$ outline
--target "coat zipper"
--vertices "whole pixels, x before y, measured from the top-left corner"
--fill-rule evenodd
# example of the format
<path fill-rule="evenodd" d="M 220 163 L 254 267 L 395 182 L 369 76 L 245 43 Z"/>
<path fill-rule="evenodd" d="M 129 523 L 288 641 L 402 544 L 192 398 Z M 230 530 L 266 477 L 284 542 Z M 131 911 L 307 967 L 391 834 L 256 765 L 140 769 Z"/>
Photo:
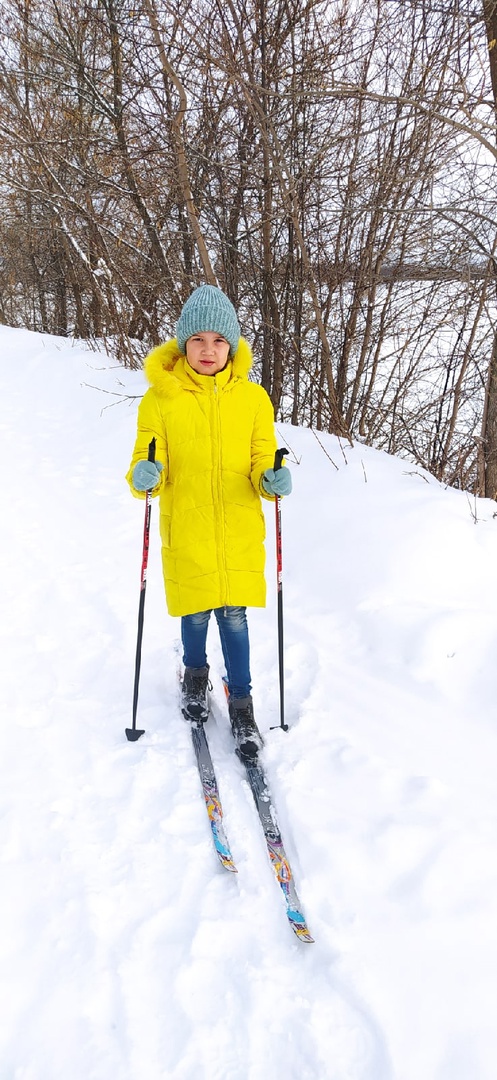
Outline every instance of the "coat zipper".
<path fill-rule="evenodd" d="M 224 606 L 229 602 L 228 589 L 228 578 L 226 564 L 226 550 L 224 512 L 224 506 L 222 494 L 222 457 L 221 434 L 220 401 L 218 387 L 214 376 L 214 406 L 216 421 L 216 432 L 217 450 L 216 473 L 217 473 L 216 482 L 218 505 L 219 512 L 216 516 L 217 521 L 218 551 L 220 564 L 221 590 L 224 597 L 224 604 L 219 606 Z"/>

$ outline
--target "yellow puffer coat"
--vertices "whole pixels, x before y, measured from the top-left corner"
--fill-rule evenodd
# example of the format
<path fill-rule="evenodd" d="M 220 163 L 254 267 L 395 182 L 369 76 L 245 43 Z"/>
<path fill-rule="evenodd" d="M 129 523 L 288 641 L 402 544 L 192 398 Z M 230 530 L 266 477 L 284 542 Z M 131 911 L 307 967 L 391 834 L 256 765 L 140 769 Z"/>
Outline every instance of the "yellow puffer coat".
<path fill-rule="evenodd" d="M 163 567 L 168 613 L 179 616 L 223 606 L 265 606 L 264 551 L 265 525 L 260 498 L 262 473 L 273 465 L 276 447 L 273 408 L 265 389 L 247 379 L 253 356 L 248 343 L 241 337 L 237 351 L 224 370 L 213 376 L 198 375 L 188 364 L 174 339 L 154 349 L 145 361 L 145 374 L 151 385 L 139 405 L 137 438 L 127 479 L 134 495 L 145 499 L 145 493 L 133 489 L 132 470 L 138 460 L 147 458 L 151 438 L 156 437 L 156 459 L 165 466 L 153 495 L 160 494 L 160 525 Z"/>

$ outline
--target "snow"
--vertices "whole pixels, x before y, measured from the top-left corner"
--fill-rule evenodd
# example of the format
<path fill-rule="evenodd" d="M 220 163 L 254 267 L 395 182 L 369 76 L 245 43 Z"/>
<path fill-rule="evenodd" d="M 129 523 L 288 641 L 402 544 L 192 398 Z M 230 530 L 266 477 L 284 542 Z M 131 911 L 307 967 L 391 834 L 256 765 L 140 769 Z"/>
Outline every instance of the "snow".
<path fill-rule="evenodd" d="M 266 740 L 264 758 L 288 853 L 315 944 L 301 944 L 289 928 L 244 773 L 233 752 L 221 687 L 221 653 L 214 626 L 208 639 L 213 678 L 213 713 L 208 728 L 237 875 L 225 873 L 215 858 L 187 726 L 177 712 L 176 649 L 180 623 L 166 615 L 160 567 L 157 503 L 153 503 L 138 723 L 147 733 L 135 744 L 124 737 L 131 718 L 144 504 L 131 498 L 124 479 L 134 441 L 136 408 L 144 386 L 142 373 L 125 371 L 106 355 L 62 339 L 1 327 L 2 586 L 0 812 L 1 816 L 0 1073 L 2 1080 L 385 1080 L 494 1080 L 497 1051 L 497 791 L 496 778 L 497 520 L 495 503 L 445 488 L 413 464 L 309 430 L 278 426 L 279 443 L 288 446 L 295 492 L 282 503 L 287 734 L 279 728 L 277 669 L 274 515 L 267 506 L 268 607 L 250 614 L 255 709 Z"/>

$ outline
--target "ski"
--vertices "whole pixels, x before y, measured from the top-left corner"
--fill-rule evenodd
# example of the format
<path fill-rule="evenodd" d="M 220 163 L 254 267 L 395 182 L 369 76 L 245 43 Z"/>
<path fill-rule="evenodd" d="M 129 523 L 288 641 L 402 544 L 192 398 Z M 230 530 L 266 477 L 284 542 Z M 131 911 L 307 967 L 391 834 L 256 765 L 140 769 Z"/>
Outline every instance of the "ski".
<path fill-rule="evenodd" d="M 223 814 L 216 777 L 208 743 L 203 724 L 187 721 L 190 726 L 193 745 L 205 803 L 215 849 L 221 863 L 225 869 L 236 873 L 237 869 L 233 860 L 224 827 Z"/>
<path fill-rule="evenodd" d="M 246 758 L 238 752 L 239 757 L 244 766 L 263 830 L 270 860 L 285 901 L 287 918 L 293 931 L 301 941 L 313 943 L 314 939 L 309 931 L 296 889 L 292 872 L 285 850 L 277 821 L 276 813 L 270 794 L 264 769 L 258 761 Z"/>
<path fill-rule="evenodd" d="M 224 828 L 223 813 L 216 776 L 208 742 L 203 722 L 193 721 L 184 714 L 181 705 L 182 667 L 179 657 L 180 648 L 179 641 L 175 647 L 177 658 L 177 672 L 181 712 L 190 728 L 195 757 L 215 850 L 223 867 L 229 871 L 236 873 L 237 869 L 233 859 Z"/>
<path fill-rule="evenodd" d="M 264 769 L 259 760 L 246 757 L 237 748 L 237 756 L 243 765 L 263 830 L 270 861 L 284 898 L 287 918 L 293 931 L 301 941 L 313 943 L 314 939 L 309 930 L 296 889 L 293 875 L 280 832 Z M 194 751 L 215 849 L 221 863 L 228 871 L 237 872 L 224 828 L 223 814 L 214 767 L 203 722 L 189 720 L 185 717 L 190 726 Z M 179 683 L 181 687 L 181 672 L 178 668 Z M 225 682 L 224 687 L 227 698 L 227 687 Z"/>

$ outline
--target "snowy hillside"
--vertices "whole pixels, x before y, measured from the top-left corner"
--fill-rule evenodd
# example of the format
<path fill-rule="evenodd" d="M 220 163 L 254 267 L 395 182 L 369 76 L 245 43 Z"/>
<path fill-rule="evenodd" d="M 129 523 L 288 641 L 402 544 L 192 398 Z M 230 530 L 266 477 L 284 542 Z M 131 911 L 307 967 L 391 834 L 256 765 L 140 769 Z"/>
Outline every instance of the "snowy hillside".
<path fill-rule="evenodd" d="M 255 711 L 266 740 L 264 758 L 284 838 L 315 944 L 302 944 L 291 934 L 242 767 L 234 755 L 221 689 L 221 650 L 213 627 L 208 638 L 215 702 L 208 730 L 238 875 L 226 874 L 214 856 L 187 725 L 177 712 L 175 662 L 179 623 L 165 614 L 158 538 L 158 505 L 153 504 L 139 711 L 140 742 L 129 743 L 141 556 L 144 503 L 132 499 L 124 481 L 134 439 L 136 409 L 144 378 L 77 344 L 1 327 L 2 591 L 0 809 L 1 817 L 0 1080 L 390 1080 L 494 1080 L 497 1056 L 495 1005 L 497 998 L 497 521 L 495 504 L 446 489 L 411 464 L 307 430 L 279 427 L 279 442 L 289 447 L 295 492 L 283 504 L 286 701 L 290 732 L 269 729 L 278 722 L 274 517 L 267 506 L 268 608 L 250 613 Z"/>

